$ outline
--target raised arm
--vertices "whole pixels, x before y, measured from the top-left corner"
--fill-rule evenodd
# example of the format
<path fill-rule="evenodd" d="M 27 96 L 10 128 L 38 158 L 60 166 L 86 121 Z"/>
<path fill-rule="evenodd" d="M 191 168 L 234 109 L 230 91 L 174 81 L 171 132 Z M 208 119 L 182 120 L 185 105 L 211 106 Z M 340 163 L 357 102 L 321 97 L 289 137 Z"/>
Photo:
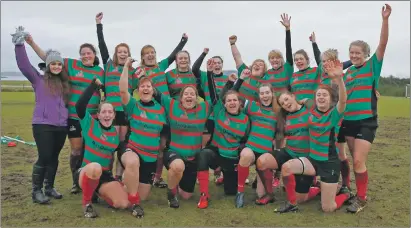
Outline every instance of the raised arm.
<path fill-rule="evenodd" d="M 123 69 L 119 82 L 119 87 L 121 99 L 123 105 L 127 105 L 129 103 L 130 99 L 130 94 L 128 90 L 128 79 L 129 69 L 132 63 L 133 63 L 133 59 L 130 57 L 128 57 L 124 66 Z M 137 70 L 136 74 L 139 79 L 140 77 L 140 73 L 144 70 L 140 69 L 139 68 L 139 73 Z"/>
<path fill-rule="evenodd" d="M 344 62 L 343 63 L 343 70 L 344 70 L 352 66 L 352 64 L 351 60 L 349 60 Z"/>
<path fill-rule="evenodd" d="M 238 36 L 233 35 L 229 37 L 229 40 L 231 47 L 232 54 L 235 62 L 236 66 L 237 69 L 244 63 L 242 59 L 241 55 L 236 45 L 237 37 Z"/>
<path fill-rule="evenodd" d="M 29 44 L 38 56 L 44 61 L 46 61 L 46 54 L 34 41 L 31 35 L 28 35 L 25 39 L 27 43 L 28 44 Z"/>
<path fill-rule="evenodd" d="M 291 16 L 288 16 L 288 14 L 282 14 L 281 17 L 282 21 L 280 21 L 285 28 L 286 30 L 286 61 L 291 65 L 293 65 L 292 46 L 291 43 L 291 37 L 290 26 Z"/>
<path fill-rule="evenodd" d="M 331 80 L 335 80 L 334 81 L 338 86 L 338 94 L 339 98 L 338 102 L 336 106 L 337 110 L 339 113 L 343 113 L 346 107 L 347 98 L 347 94 L 345 84 L 343 80 L 343 74 L 344 76 L 343 69 L 343 64 L 338 60 L 334 61 L 330 61 L 324 64 L 328 65 L 325 67 L 327 70 L 326 74 L 327 73 Z"/>
<path fill-rule="evenodd" d="M 195 76 L 196 76 L 197 80 L 199 80 L 201 75 L 201 73 L 200 68 L 203 62 L 206 55 L 208 54 L 209 50 L 208 48 L 204 48 L 204 50 L 203 52 L 199 57 L 194 63 L 192 67 L 192 71 Z"/>
<path fill-rule="evenodd" d="M 317 63 L 317 66 L 320 66 L 321 62 L 321 52 L 319 48 L 317 43 L 316 42 L 316 37 L 314 31 L 309 38 L 312 43 L 313 50 L 316 63 Z"/>
<path fill-rule="evenodd" d="M 103 13 L 101 12 L 97 14 L 95 19 L 96 21 L 97 30 L 98 44 L 100 51 L 102 59 L 103 64 L 106 64 L 110 58 L 107 46 L 104 39 L 103 30 L 103 26 L 101 23 L 101 21 L 103 17 Z"/>
<path fill-rule="evenodd" d="M 376 51 L 376 56 L 378 60 L 379 61 L 383 60 L 388 41 L 389 33 L 389 17 L 391 13 L 392 10 L 390 5 L 386 4 L 385 3 L 385 8 L 383 5 L 382 10 L 382 16 L 383 20 L 382 25 L 380 36 L 380 40 Z"/>
<path fill-rule="evenodd" d="M 168 66 L 169 66 L 175 61 L 176 55 L 177 53 L 183 49 L 188 40 L 188 37 L 186 33 L 184 33 L 179 43 L 175 49 L 173 51 L 167 58 L 168 62 Z"/>
<path fill-rule="evenodd" d="M 228 90 L 232 89 L 237 80 L 238 83 L 239 79 L 238 81 L 237 79 L 237 75 L 234 73 L 233 73 L 229 75 L 227 83 L 225 85 L 221 91 L 219 95 L 219 98 L 222 99 L 223 99 L 223 98 L 228 91 Z M 249 69 L 245 69 L 244 71 L 245 71 Z M 241 84 L 240 85 L 241 87 Z"/>
<path fill-rule="evenodd" d="M 82 119 L 85 117 L 86 113 L 87 105 L 89 102 L 89 101 L 93 95 L 94 92 L 99 89 L 102 84 L 99 79 L 94 78 L 92 82 L 83 93 L 75 105 L 77 114 L 80 119 Z"/>
<path fill-rule="evenodd" d="M 39 72 L 32 66 L 27 55 L 26 49 L 24 44 L 16 44 L 15 47 L 16 60 L 18 67 L 21 72 L 33 85 L 37 83 L 38 80 L 40 80 L 41 76 Z"/>
<path fill-rule="evenodd" d="M 248 69 L 244 69 L 246 70 L 243 70 L 239 78 L 237 79 L 235 74 L 232 74 L 228 77 L 232 77 L 235 81 L 235 83 L 232 89 L 233 89 L 233 90 L 238 92 L 241 87 L 242 83 L 243 85 L 244 80 L 245 80 L 251 76 L 251 71 Z"/>

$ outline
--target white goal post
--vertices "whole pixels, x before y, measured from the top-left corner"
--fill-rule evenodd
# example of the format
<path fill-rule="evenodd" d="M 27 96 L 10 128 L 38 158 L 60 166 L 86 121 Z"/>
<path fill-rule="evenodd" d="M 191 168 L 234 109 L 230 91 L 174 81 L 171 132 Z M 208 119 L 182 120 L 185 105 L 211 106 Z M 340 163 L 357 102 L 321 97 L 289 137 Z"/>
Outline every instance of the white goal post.
<path fill-rule="evenodd" d="M 410 98 L 411 94 L 411 85 L 409 84 L 407 84 L 405 88 L 405 94 L 406 98 Z"/>

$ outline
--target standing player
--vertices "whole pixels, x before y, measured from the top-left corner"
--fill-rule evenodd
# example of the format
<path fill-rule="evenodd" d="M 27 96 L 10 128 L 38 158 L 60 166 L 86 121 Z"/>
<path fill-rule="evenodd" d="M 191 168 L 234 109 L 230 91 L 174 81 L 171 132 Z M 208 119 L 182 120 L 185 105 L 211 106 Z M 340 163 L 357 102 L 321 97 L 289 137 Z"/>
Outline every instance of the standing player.
<path fill-rule="evenodd" d="M 158 91 L 169 97 L 169 91 L 165 74 L 166 69 L 173 63 L 176 57 L 177 53 L 183 49 L 188 40 L 188 36 L 184 33 L 179 43 L 169 56 L 157 63 L 156 52 L 155 48 L 151 45 L 145 45 L 141 50 L 141 59 L 140 68 L 144 70 L 147 76 L 152 80 L 154 87 Z M 161 134 L 161 144 L 159 152 L 159 156 L 157 160 L 156 172 L 153 178 L 153 186 L 161 188 L 166 188 L 167 184 L 163 180 L 161 176 L 163 168 L 163 152 L 165 147 L 166 141 L 169 136 L 169 127 L 165 126 Z M 133 82 L 134 85 L 138 84 L 138 82 Z M 137 77 L 134 79 L 138 81 Z M 137 71 L 139 68 L 138 68 L 134 71 Z"/>
<path fill-rule="evenodd" d="M 63 196 L 54 188 L 55 178 L 58 167 L 59 160 L 58 159 L 65 142 L 67 134 L 67 124 L 68 112 L 67 107 L 69 96 L 69 90 L 68 77 L 64 69 L 64 63 L 60 53 L 51 50 L 46 53 L 46 57 L 44 75 L 42 75 L 31 65 L 25 49 L 24 40 L 26 34 L 23 27 L 19 26 L 13 36 L 12 40 L 15 45 L 15 50 L 17 65 L 24 76 L 31 82 L 35 93 L 36 103 L 33 114 L 32 122 L 33 136 L 36 142 L 38 153 L 38 158 L 36 162 L 33 166 L 32 177 L 32 198 L 33 202 L 41 204 L 48 203 L 50 199 L 47 197 L 52 197 L 60 200 Z M 54 110 L 54 112 L 45 113 L 45 110 Z M 44 180 L 44 193 L 42 191 Z"/>
<path fill-rule="evenodd" d="M 370 55 L 370 47 L 366 42 L 358 40 L 351 43 L 349 48 L 350 58 L 354 66 L 350 67 L 345 73 L 344 78 L 348 92 L 347 106 L 341 130 L 341 134 L 345 137 L 354 161 L 353 165 L 357 190 L 357 196 L 352 203 L 346 210 L 351 213 L 356 213 L 362 210 L 366 206 L 367 198 L 368 176 L 366 165 L 366 160 L 378 127 L 376 86 L 380 76 L 383 60 L 388 41 L 389 27 L 389 17 L 392 10 L 390 5 L 386 4 L 382 9 L 382 25 L 379 44 L 374 55 L 367 59 Z"/>
<path fill-rule="evenodd" d="M 76 182 L 78 182 L 83 191 L 82 203 L 85 218 L 93 218 L 98 216 L 96 211 L 92 205 L 92 197 L 95 192 L 108 203 L 111 207 L 125 209 L 131 205 L 132 215 L 139 218 L 145 214 L 139 204 L 140 200 L 138 194 L 138 176 L 135 174 L 138 173 L 138 159 L 136 154 L 130 151 L 124 152 L 124 142 L 120 143 L 118 132 L 112 124 L 115 118 L 115 111 L 113 106 L 109 103 L 103 102 L 98 106 L 97 119 L 93 118 L 90 113 L 86 109 L 87 105 L 95 92 L 103 85 L 98 79 L 93 79 L 91 83 L 78 100 L 75 107 L 77 115 L 80 120 L 85 146 L 84 156 L 81 167 L 75 171 Z M 124 181 L 127 191 L 124 188 L 119 182 L 115 180 L 110 169 L 110 165 L 113 155 L 117 148 L 119 148 L 117 155 L 125 169 L 124 174 Z"/>
<path fill-rule="evenodd" d="M 119 88 L 119 82 L 123 68 L 127 58 L 131 56 L 130 50 L 128 45 L 124 43 L 118 44 L 115 48 L 114 54 L 112 59 L 110 59 L 108 49 L 104 39 L 103 28 L 101 21 L 103 17 L 103 13 L 101 12 L 96 15 L 97 34 L 103 65 L 104 63 L 105 92 L 106 102 L 110 103 L 114 106 L 116 113 L 114 124 L 119 132 L 121 142 L 125 141 L 126 134 L 128 129 L 127 124 L 128 126 L 126 115 L 123 106 L 121 102 L 121 98 Z M 132 77 L 132 72 L 135 70 L 131 67 L 129 68 L 128 77 L 129 82 L 128 90 L 130 94 L 133 94 L 134 87 Z M 123 171 L 120 161 L 117 161 L 116 168 L 116 179 L 121 179 Z"/>
<path fill-rule="evenodd" d="M 83 139 L 82 139 L 80 122 L 75 109 L 75 105 L 81 95 L 95 77 L 104 83 L 104 70 L 99 65 L 99 60 L 96 54 L 96 49 L 92 44 L 84 43 L 79 47 L 80 60 L 65 58 L 64 59 L 65 70 L 69 77 L 70 91 L 70 96 L 68 104 L 69 117 L 68 120 L 68 137 L 70 141 L 71 148 L 70 161 L 70 167 L 72 172 L 73 184 L 71 191 L 72 194 L 77 194 L 81 190 L 75 180 L 75 172 L 80 167 L 81 163 L 83 148 Z M 101 98 L 100 93 L 95 92 L 87 106 L 88 110 L 95 119 L 97 111 Z M 44 61 L 46 60 L 46 54 L 34 41 L 30 35 L 26 37 L 26 41 L 33 49 L 40 58 Z"/>

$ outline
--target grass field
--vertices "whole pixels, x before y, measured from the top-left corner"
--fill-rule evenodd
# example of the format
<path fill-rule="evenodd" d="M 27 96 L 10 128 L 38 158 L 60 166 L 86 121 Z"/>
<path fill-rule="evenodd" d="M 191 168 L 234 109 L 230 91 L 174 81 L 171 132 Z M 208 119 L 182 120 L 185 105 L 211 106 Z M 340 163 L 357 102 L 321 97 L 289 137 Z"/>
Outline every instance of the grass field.
<path fill-rule="evenodd" d="M 344 227 L 353 226 L 383 227 L 394 226 L 410 227 L 410 184 L 409 180 L 410 160 L 410 100 L 405 98 L 382 97 L 379 103 L 379 121 L 380 125 L 375 142 L 369 155 L 368 167 L 369 171 L 369 205 L 364 211 L 356 215 L 345 214 L 345 206 L 335 213 L 325 214 L 320 211 L 320 204 L 319 197 L 300 206 L 301 213 L 278 215 L 273 212 L 274 208 L 280 206 L 285 198 L 285 192 L 277 190 L 278 201 L 267 206 L 256 206 L 253 202 L 255 194 L 249 186 L 246 190 L 247 205 L 241 209 L 234 208 L 234 197 L 224 197 L 222 189 L 210 183 L 210 191 L 212 195 L 212 201 L 209 208 L 205 210 L 196 209 L 196 205 L 199 198 L 197 188 L 193 199 L 186 201 L 181 200 L 181 208 L 176 210 L 168 208 L 165 189 L 154 189 L 148 201 L 142 203 L 146 213 L 145 217 L 139 220 L 131 216 L 129 212 L 109 209 L 104 203 L 97 206 L 100 217 L 93 220 L 83 218 L 80 195 L 70 195 L 69 190 L 71 186 L 71 176 L 68 166 L 69 145 L 68 140 L 60 156 L 60 165 L 56 182 L 56 187 L 65 196 L 61 201 L 55 200 L 49 205 L 45 206 L 33 204 L 31 200 L 31 175 L 32 165 L 36 159 L 36 148 L 20 144 L 12 149 L 2 146 L 1 157 L 2 227 L 9 226 L 36 226 L 41 227 L 74 226 L 78 227 L 87 226 L 127 226 L 131 227 L 152 226 L 174 227 L 201 226 L 241 226 L 245 227 L 270 226 L 307 226 L 320 227 L 340 226 Z M 31 118 L 33 108 L 34 94 L 30 92 L 1 92 L 2 111 L 1 134 L 11 136 L 21 136 L 24 140 L 32 141 Z M 356 188 L 352 173 L 352 186 Z M 250 180 L 255 176 L 253 171 Z"/>

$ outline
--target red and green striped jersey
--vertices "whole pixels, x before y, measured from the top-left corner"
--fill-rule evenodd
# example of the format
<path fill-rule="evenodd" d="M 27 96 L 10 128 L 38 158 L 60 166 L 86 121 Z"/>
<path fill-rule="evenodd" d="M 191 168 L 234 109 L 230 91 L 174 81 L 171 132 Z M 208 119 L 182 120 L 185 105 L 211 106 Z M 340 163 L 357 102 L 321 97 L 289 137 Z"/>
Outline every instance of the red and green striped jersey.
<path fill-rule="evenodd" d="M 308 102 L 304 105 L 302 105 L 301 109 L 297 111 L 286 115 L 285 132 L 286 145 L 285 150 L 289 154 L 294 158 L 299 157 L 308 157 L 310 147 L 309 142 L 309 135 L 308 120 L 310 116 L 310 111 L 312 107 L 312 102 Z"/>
<path fill-rule="evenodd" d="M 128 143 L 127 147 L 132 149 L 146 162 L 152 162 L 156 161 L 159 152 L 160 144 L 160 133 L 166 123 L 166 116 L 164 108 L 155 100 L 151 101 L 149 105 L 144 105 L 141 101 L 131 97 L 129 102 L 125 108 L 128 114 L 128 118 L 130 122 L 130 128 L 131 132 Z"/>
<path fill-rule="evenodd" d="M 315 107 L 311 112 L 310 117 L 308 121 L 309 128 L 310 142 L 310 148 L 309 157 L 315 160 L 320 161 L 328 161 L 329 157 L 338 158 L 338 150 L 336 146 L 337 140 L 337 130 L 339 129 L 338 125 L 339 125 L 343 117 L 343 113 L 339 113 L 336 107 L 333 108 L 324 113 L 319 111 Z"/>
<path fill-rule="evenodd" d="M 119 85 L 120 78 L 123 70 L 123 66 L 119 65 L 118 66 L 114 66 L 113 62 L 111 59 L 104 65 L 105 73 L 105 90 L 106 102 L 107 102 L 111 103 L 114 107 L 116 112 L 117 111 L 124 111 L 123 106 L 121 100 Z M 133 73 L 134 69 L 133 68 L 129 69 L 128 84 L 128 90 L 132 97 L 133 91 L 136 87 L 137 86 L 132 84 L 136 81 L 132 79 L 134 75 Z"/>
<path fill-rule="evenodd" d="M 260 85 L 264 81 L 263 78 L 260 78 L 250 77 L 244 81 L 239 91 L 239 94 L 241 98 L 245 101 L 246 100 L 253 101 L 257 101 L 259 100 L 259 96 L 258 89 Z M 238 69 L 238 75 L 242 75 L 241 74 L 243 70 L 249 68 L 243 63 Z"/>
<path fill-rule="evenodd" d="M 194 74 L 190 71 L 182 73 L 183 72 L 178 72 L 177 68 L 172 70 L 168 71 L 166 74 L 167 83 L 169 88 L 170 94 L 170 95 L 173 99 L 178 100 L 180 99 L 180 93 L 183 88 L 187 86 L 193 86 L 197 89 L 197 79 Z M 204 91 L 205 97 L 208 102 L 211 102 L 208 83 L 207 76 L 207 72 L 200 71 L 201 76 L 201 87 Z"/>
<path fill-rule="evenodd" d="M 287 62 L 285 62 L 283 66 L 280 68 L 276 70 L 272 68 L 266 72 L 263 82 L 266 83 L 271 84 L 275 93 L 276 92 L 288 91 L 289 83 L 294 71 L 294 69 L 293 65 L 292 65 Z"/>
<path fill-rule="evenodd" d="M 249 118 L 246 114 L 242 112 L 238 115 L 232 115 L 227 112 L 221 100 L 219 100 L 214 107 L 214 117 L 215 127 L 211 145 L 217 147 L 221 156 L 227 158 L 233 159 L 237 159 L 239 155 L 239 151 L 238 151 L 240 144 L 246 136 L 249 130 Z"/>
<path fill-rule="evenodd" d="M 144 71 L 145 71 L 147 76 L 152 80 L 154 88 L 155 88 L 160 92 L 165 95 L 169 96 L 169 90 L 165 74 L 166 69 L 170 66 L 168 64 L 168 60 L 167 58 L 158 63 L 158 66 L 154 67 L 144 67 Z M 138 85 L 138 77 L 134 75 L 134 81 L 133 85 Z M 139 67 L 134 70 L 133 75 L 141 68 Z"/>
<path fill-rule="evenodd" d="M 68 58 L 64 58 L 64 62 L 66 71 L 69 77 L 70 91 L 70 95 L 68 107 L 69 115 L 69 119 L 79 120 L 76 110 L 75 106 L 77 102 L 81 95 L 95 77 L 100 80 L 103 84 L 105 83 L 104 76 L 104 71 L 101 67 L 97 66 L 89 67 L 83 65 L 81 61 L 73 59 Z M 99 92 L 95 92 L 89 102 L 87 106 L 87 111 L 94 117 L 96 117 L 99 103 L 100 105 L 101 96 Z"/>
<path fill-rule="evenodd" d="M 272 147 L 275 136 L 275 127 L 277 123 L 276 116 L 271 106 L 267 107 L 263 106 L 258 102 L 250 101 L 252 102 L 246 101 L 245 106 L 243 110 L 249 117 L 251 121 L 251 127 L 246 146 L 253 150 L 254 152 L 258 153 L 262 153 L 271 152 L 273 148 Z"/>
<path fill-rule="evenodd" d="M 347 70 L 344 76 L 344 81 L 346 86 L 347 94 L 347 103 L 344 115 L 344 120 L 360 120 L 376 116 L 377 114 L 377 100 L 375 94 L 375 89 L 378 84 L 379 79 L 383 62 L 383 60 L 380 61 L 379 62 L 375 53 L 369 60 L 367 60 L 363 66 L 359 68 L 352 66 Z"/>
<path fill-rule="evenodd" d="M 161 104 L 165 109 L 169 123 L 171 134 L 170 142 L 168 146 L 171 151 L 175 152 L 185 159 L 194 159 L 195 154 L 201 150 L 202 146 L 202 136 L 207 119 L 211 111 L 210 103 L 206 101 L 204 102 L 198 102 L 195 108 L 187 110 L 182 106 L 180 102 L 167 96 L 161 95 Z"/>
<path fill-rule="evenodd" d="M 228 80 L 228 75 L 225 75 L 221 74 L 220 76 L 213 74 L 214 81 L 216 92 L 217 97 L 220 94 Z M 214 112 L 210 114 L 209 118 L 210 120 L 214 120 Z"/>
<path fill-rule="evenodd" d="M 296 97 L 297 100 L 301 100 L 306 98 L 310 99 L 314 99 L 314 95 L 315 91 L 318 87 L 318 86 L 321 82 L 322 67 L 318 67 L 314 67 L 314 68 L 309 67 L 308 69 L 301 71 L 295 72 L 290 79 L 290 83 L 291 91 Z"/>
<path fill-rule="evenodd" d="M 115 128 L 116 127 L 111 127 L 107 130 L 100 125 L 99 121 L 95 119 L 91 116 L 89 112 L 87 112 L 84 118 L 80 120 L 80 124 L 82 129 L 82 134 L 84 141 L 84 155 L 82 164 L 81 168 L 90 163 L 95 162 L 101 165 L 103 170 L 109 170 L 110 164 L 114 153 L 120 143 L 119 136 Z"/>

